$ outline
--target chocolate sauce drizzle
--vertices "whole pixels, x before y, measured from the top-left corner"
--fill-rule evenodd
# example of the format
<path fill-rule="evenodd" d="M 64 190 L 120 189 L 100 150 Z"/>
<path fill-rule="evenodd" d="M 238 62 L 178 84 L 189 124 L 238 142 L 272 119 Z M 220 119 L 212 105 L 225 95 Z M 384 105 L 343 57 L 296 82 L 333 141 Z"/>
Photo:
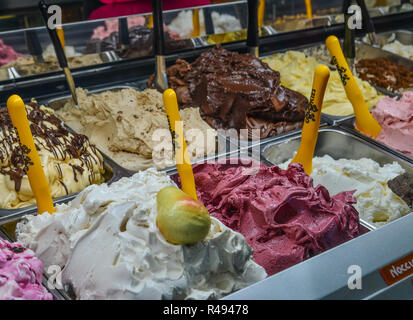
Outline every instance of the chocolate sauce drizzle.
<path fill-rule="evenodd" d="M 56 116 L 46 111 L 42 110 L 36 102 L 31 102 L 26 105 L 26 111 L 37 150 L 40 151 L 42 148 L 52 153 L 56 160 L 65 161 L 71 159 L 79 159 L 83 166 L 71 165 L 73 169 L 73 179 L 78 182 L 77 171 L 82 175 L 86 167 L 89 172 L 89 182 L 96 181 L 96 175 L 92 169 L 96 163 L 99 167 L 103 167 L 103 161 L 98 152 L 95 146 L 91 145 L 86 135 L 70 133 Z M 0 109 L 0 160 L 2 164 L 0 168 L 0 174 L 9 175 L 14 182 L 16 192 L 20 191 L 22 180 L 27 173 L 31 163 L 27 155 L 29 151 L 26 146 L 21 146 L 17 132 L 13 125 L 6 108 Z M 59 181 L 64 187 L 67 195 L 69 191 L 63 181 L 63 173 L 59 164 L 56 165 L 59 175 Z"/>

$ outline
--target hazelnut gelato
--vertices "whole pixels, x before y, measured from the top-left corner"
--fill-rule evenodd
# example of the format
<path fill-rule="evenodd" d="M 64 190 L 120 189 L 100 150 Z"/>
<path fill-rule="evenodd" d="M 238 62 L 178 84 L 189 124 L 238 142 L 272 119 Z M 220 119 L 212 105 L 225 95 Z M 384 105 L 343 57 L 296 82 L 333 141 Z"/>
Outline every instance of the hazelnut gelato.
<path fill-rule="evenodd" d="M 77 108 L 71 99 L 57 113 L 65 122 L 69 126 L 76 131 L 84 134 L 105 153 L 120 165 L 130 170 L 136 171 L 152 167 L 159 169 L 175 165 L 174 161 L 171 136 L 169 130 L 168 120 L 164 110 L 162 94 L 150 88 L 141 92 L 130 88 L 88 95 L 87 90 L 77 88 L 77 95 L 79 104 Z M 201 118 L 198 109 L 190 108 L 180 112 L 183 123 L 185 135 L 191 159 L 215 154 L 215 142 L 216 132 L 207 125 Z"/>

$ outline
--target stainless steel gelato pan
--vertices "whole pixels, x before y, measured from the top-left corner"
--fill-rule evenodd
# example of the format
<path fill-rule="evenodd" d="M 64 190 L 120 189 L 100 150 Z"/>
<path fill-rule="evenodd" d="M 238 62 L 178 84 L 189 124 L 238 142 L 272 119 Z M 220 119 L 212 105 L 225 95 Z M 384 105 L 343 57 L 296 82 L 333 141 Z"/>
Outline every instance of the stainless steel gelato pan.
<path fill-rule="evenodd" d="M 354 126 L 355 122 L 356 122 L 355 117 L 354 117 L 347 119 L 339 124 L 340 125 L 338 126 L 344 130 L 348 131 L 352 134 L 362 137 L 364 140 L 368 141 L 373 144 L 380 145 L 380 147 L 396 155 L 400 158 L 406 159 L 408 161 L 413 162 L 413 158 L 408 155 L 397 150 L 387 145 L 381 143 L 365 135 L 361 132 L 356 130 Z"/>

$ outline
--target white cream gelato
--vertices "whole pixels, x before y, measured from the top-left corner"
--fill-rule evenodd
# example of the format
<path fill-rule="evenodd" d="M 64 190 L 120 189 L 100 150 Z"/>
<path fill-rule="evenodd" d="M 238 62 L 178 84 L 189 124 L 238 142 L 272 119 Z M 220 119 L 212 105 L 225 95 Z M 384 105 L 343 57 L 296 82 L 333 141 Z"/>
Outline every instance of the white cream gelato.
<path fill-rule="evenodd" d="M 384 45 L 381 49 L 386 50 L 392 52 L 401 56 L 411 59 L 413 59 L 413 45 L 405 45 L 398 41 L 399 40 L 394 40 L 394 41 Z"/>
<path fill-rule="evenodd" d="M 313 169 L 311 176 L 314 181 L 314 185 L 320 184 L 325 186 L 331 195 L 346 191 L 356 190 L 354 194 L 357 199 L 357 203 L 355 207 L 360 214 L 360 218 L 377 226 L 381 226 L 405 215 L 412 211 L 403 200 L 390 190 L 387 184 L 388 181 L 405 172 L 405 170 L 396 162 L 386 164 L 382 166 L 376 162 L 370 159 L 364 158 L 358 160 L 344 159 L 335 160 L 331 157 L 327 155 L 321 157 L 314 157 L 312 163 Z M 281 168 L 287 168 L 291 160 L 280 165 Z"/>
<path fill-rule="evenodd" d="M 33 250 L 46 267 L 55 264 L 65 267 L 62 272 L 62 284 L 71 284 L 78 299 L 199 299 L 218 298 L 249 285 L 266 277 L 265 270 L 252 260 L 252 251 L 242 235 L 229 229 L 213 217 L 210 232 L 205 240 L 190 246 L 173 245 L 167 242 L 156 226 L 156 193 L 166 186 L 175 185 L 166 174 L 150 169 L 137 173 L 130 178 L 124 178 L 110 185 L 92 186 L 84 190 L 70 203 L 57 206 L 56 213 L 30 216 L 18 224 L 16 232 L 19 240 Z"/>
<path fill-rule="evenodd" d="M 176 18 L 174 18 L 168 26 L 168 29 L 178 34 L 180 38 L 191 38 L 193 31 L 193 10 L 184 10 L 179 13 Z M 240 21 L 235 17 L 231 15 L 227 14 L 221 14 L 215 11 L 211 12 L 211 16 L 214 28 L 214 33 L 217 34 L 241 30 L 242 27 Z M 199 10 L 200 36 L 205 35 L 205 21 L 204 17 L 203 10 Z"/>
<path fill-rule="evenodd" d="M 43 52 L 42 55 L 44 60 L 45 59 L 56 58 L 56 55 L 55 50 L 53 44 L 49 44 Z M 70 57 L 79 56 L 82 54 L 78 52 L 77 52 L 73 46 L 65 46 L 64 50 L 65 50 L 66 57 Z"/>

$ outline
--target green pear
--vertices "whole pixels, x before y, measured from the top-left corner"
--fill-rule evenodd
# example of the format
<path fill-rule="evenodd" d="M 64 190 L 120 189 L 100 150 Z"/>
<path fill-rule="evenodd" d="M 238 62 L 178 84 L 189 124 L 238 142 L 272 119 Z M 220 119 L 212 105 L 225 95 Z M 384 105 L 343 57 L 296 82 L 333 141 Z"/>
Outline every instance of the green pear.
<path fill-rule="evenodd" d="M 159 191 L 157 195 L 157 215 L 156 222 L 159 229 L 168 242 L 175 244 L 193 244 L 205 238 L 209 231 L 211 223 L 211 219 L 207 210 L 200 201 L 194 199 L 185 193 L 181 189 L 172 186 L 168 186 Z"/>

